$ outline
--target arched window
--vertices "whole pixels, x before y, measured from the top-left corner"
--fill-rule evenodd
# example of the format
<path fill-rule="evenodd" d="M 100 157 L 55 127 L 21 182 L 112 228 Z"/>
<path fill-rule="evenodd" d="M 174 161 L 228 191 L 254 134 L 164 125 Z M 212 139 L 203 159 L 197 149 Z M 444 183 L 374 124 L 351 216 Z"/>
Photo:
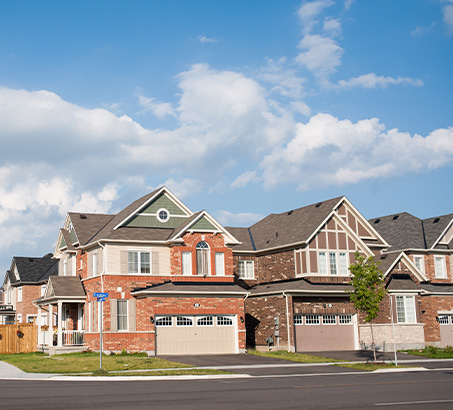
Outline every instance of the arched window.
<path fill-rule="evenodd" d="M 202 241 L 197 244 L 196 248 L 197 262 L 197 274 L 200 275 L 209 275 L 209 246 L 206 242 Z"/>

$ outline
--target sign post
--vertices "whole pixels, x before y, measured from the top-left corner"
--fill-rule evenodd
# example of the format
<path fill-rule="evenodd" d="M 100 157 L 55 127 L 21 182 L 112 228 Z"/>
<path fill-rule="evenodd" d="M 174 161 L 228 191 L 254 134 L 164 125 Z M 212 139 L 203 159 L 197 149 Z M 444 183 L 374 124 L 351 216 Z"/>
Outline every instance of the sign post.
<path fill-rule="evenodd" d="M 103 342 L 103 308 L 102 301 L 103 303 L 108 296 L 109 296 L 108 293 L 95 292 L 94 294 L 93 292 L 93 296 L 97 298 L 97 302 L 101 303 L 100 304 L 101 319 L 100 322 L 100 370 L 102 370 L 102 362 Z"/>

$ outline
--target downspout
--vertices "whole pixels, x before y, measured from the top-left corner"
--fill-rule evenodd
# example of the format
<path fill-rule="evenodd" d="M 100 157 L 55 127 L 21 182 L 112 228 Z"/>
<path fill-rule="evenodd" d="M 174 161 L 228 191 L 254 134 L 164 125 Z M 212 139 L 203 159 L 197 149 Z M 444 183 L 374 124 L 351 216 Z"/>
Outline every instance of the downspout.
<path fill-rule="evenodd" d="M 288 348 L 288 352 L 292 351 L 291 350 L 290 339 L 290 330 L 289 313 L 288 296 L 284 291 L 283 294 L 285 296 L 286 306 L 286 312 L 287 326 L 287 330 Z"/>

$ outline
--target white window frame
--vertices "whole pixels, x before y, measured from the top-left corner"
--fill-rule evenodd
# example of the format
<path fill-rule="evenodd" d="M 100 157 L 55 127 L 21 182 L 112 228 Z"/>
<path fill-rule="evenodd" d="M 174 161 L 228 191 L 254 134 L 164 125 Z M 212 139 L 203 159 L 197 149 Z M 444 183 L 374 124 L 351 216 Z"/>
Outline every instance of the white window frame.
<path fill-rule="evenodd" d="M 67 258 L 65 258 L 63 262 L 63 276 L 67 276 Z"/>
<path fill-rule="evenodd" d="M 322 250 L 318 252 L 318 271 L 320 276 L 349 276 L 349 263 L 348 258 L 349 256 L 347 251 L 328 251 Z M 335 274 L 333 271 L 332 257 L 334 258 L 335 268 Z"/>
<path fill-rule="evenodd" d="M 41 293 L 40 295 L 41 297 L 45 295 L 45 291 L 46 291 L 47 284 L 42 284 L 41 287 Z"/>
<path fill-rule="evenodd" d="M 425 267 L 424 256 L 422 255 L 414 255 L 414 263 L 419 270 L 424 274 L 425 274 Z M 420 261 L 420 266 L 417 266 L 417 261 Z"/>
<path fill-rule="evenodd" d="M 176 327 L 193 327 L 194 323 L 194 321 L 193 317 L 181 316 L 177 316 L 176 319 Z"/>
<path fill-rule="evenodd" d="M 182 274 L 186 276 L 187 275 L 192 275 L 192 252 L 188 251 L 183 251 L 181 256 L 182 270 Z"/>
<path fill-rule="evenodd" d="M 18 287 L 17 288 L 17 302 L 22 302 L 23 300 L 23 290 L 21 286 L 20 286 Z"/>
<path fill-rule="evenodd" d="M 216 252 L 215 255 L 215 272 L 216 276 L 225 276 L 225 254 L 222 252 Z"/>
<path fill-rule="evenodd" d="M 320 315 L 316 314 L 311 314 L 309 315 L 305 315 L 305 324 L 308 325 L 320 325 L 321 321 L 320 319 Z"/>
<path fill-rule="evenodd" d="M 233 318 L 226 316 L 217 316 L 216 321 L 217 326 L 233 326 L 234 322 L 233 323 Z"/>
<path fill-rule="evenodd" d="M 27 314 L 26 317 L 26 323 L 32 323 L 34 322 L 33 320 L 30 322 L 30 319 L 36 319 L 37 317 L 37 315 L 35 314 Z M 37 321 L 36 322 L 37 324 Z"/>
<path fill-rule="evenodd" d="M 439 325 L 449 325 L 451 323 L 451 319 L 452 319 L 451 315 L 447 315 L 443 314 L 445 315 L 439 315 L 438 318 Z"/>
<path fill-rule="evenodd" d="M 294 315 L 294 324 L 297 325 L 302 325 L 303 323 L 303 315 L 297 314 L 298 315 Z"/>
<path fill-rule="evenodd" d="M 395 297 L 396 301 L 396 305 L 397 323 L 410 324 L 417 323 L 416 304 L 415 306 L 416 299 L 415 295 L 396 295 Z M 408 320 L 408 312 L 413 316 L 413 320 Z M 403 307 L 403 313 L 399 308 Z"/>
<path fill-rule="evenodd" d="M 242 279 L 253 279 L 255 278 L 254 269 L 254 261 L 252 260 L 240 259 L 238 262 L 238 277 Z M 248 266 L 252 266 L 251 267 L 250 271 L 247 267 Z M 251 275 L 247 274 L 251 271 Z"/>
<path fill-rule="evenodd" d="M 170 218 L 170 214 L 168 210 L 164 208 L 160 208 L 156 213 L 156 216 L 158 220 L 162 223 L 167 223 Z M 167 216 L 166 218 L 162 218 L 160 215 L 161 212 L 165 212 Z"/>
<path fill-rule="evenodd" d="M 445 256 L 442 256 L 434 255 L 435 279 L 446 279 L 447 277 L 446 263 L 446 259 Z M 440 264 L 437 264 L 439 260 Z"/>
<path fill-rule="evenodd" d="M 200 327 L 213 327 L 214 325 L 214 317 L 212 316 L 204 316 L 200 317 L 197 317 L 196 324 Z"/>
<path fill-rule="evenodd" d="M 18 314 L 17 315 L 17 323 L 22 323 L 22 314 L 20 313 Z"/>
<path fill-rule="evenodd" d="M 353 323 L 352 314 L 341 314 L 339 315 L 338 316 L 338 324 L 343 325 L 348 325 Z"/>
<path fill-rule="evenodd" d="M 117 319 L 116 317 L 117 323 L 117 330 L 118 332 L 123 331 L 127 331 L 128 329 L 129 324 L 128 317 L 128 300 L 126 299 L 118 299 L 117 302 Z M 120 318 L 124 320 L 125 317 L 125 327 L 121 326 L 120 325 Z M 125 314 L 124 312 L 120 314 L 120 305 L 125 307 Z M 101 310 L 100 308 L 99 311 Z"/>
<path fill-rule="evenodd" d="M 164 316 L 156 319 L 155 326 L 158 327 L 172 327 L 173 325 L 173 317 L 171 316 Z"/>
<path fill-rule="evenodd" d="M 128 274 L 135 275 L 152 275 L 152 252 L 150 251 L 138 250 L 128 250 L 127 255 L 127 268 Z M 143 267 L 142 262 L 142 255 L 143 255 L 148 253 L 149 257 L 149 273 L 147 272 L 142 272 Z M 130 255 L 133 254 L 137 254 L 137 272 L 131 271 Z"/>
<path fill-rule="evenodd" d="M 318 252 L 318 270 L 320 275 L 327 275 L 329 268 L 328 270 L 327 252 L 323 251 L 319 251 L 321 252 Z"/>
<path fill-rule="evenodd" d="M 196 257 L 197 271 L 197 275 L 202 276 L 206 276 L 210 275 L 211 269 L 210 252 L 210 248 L 208 243 L 204 241 L 199 241 L 196 246 Z"/>
<path fill-rule="evenodd" d="M 332 314 L 328 314 L 326 315 L 322 315 L 322 324 L 325 325 L 336 325 L 337 323 L 336 315 Z"/>

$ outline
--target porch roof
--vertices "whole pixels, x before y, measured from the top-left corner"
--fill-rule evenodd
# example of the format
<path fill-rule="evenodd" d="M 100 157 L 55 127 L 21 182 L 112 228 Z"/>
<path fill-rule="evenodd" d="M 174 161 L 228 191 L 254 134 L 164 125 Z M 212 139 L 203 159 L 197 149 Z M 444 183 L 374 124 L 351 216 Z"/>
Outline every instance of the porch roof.
<path fill-rule="evenodd" d="M 65 301 L 69 302 L 76 301 L 84 301 L 86 298 L 86 294 L 82 283 L 78 277 L 53 276 L 49 278 L 49 281 L 46 294 L 34 302 L 40 305 L 60 301 Z"/>

